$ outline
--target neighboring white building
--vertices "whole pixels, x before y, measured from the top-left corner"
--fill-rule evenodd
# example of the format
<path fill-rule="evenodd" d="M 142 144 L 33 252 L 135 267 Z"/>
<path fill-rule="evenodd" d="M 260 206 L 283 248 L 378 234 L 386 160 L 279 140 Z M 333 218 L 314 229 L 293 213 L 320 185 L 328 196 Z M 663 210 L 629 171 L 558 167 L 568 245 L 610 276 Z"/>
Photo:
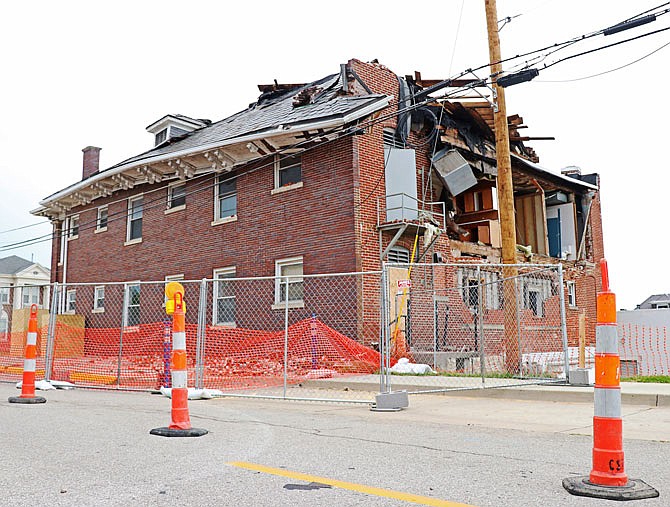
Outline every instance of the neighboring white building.
<path fill-rule="evenodd" d="M 49 308 L 49 292 L 48 287 L 43 287 L 50 283 L 50 270 L 39 264 L 16 256 L 0 258 L 0 334 L 7 332 L 12 309 L 18 309 L 33 304 L 37 304 L 42 308 Z"/>

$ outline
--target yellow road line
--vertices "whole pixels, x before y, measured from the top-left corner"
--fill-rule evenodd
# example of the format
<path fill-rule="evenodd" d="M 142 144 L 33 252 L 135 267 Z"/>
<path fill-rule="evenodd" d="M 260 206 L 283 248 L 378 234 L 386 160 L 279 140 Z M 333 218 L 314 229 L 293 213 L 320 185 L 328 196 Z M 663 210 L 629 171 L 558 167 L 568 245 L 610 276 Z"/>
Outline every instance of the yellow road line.
<path fill-rule="evenodd" d="M 229 462 L 228 465 L 249 470 L 290 478 L 302 481 L 320 483 L 347 490 L 383 497 L 424 505 L 438 507 L 474 507 L 471 505 L 449 501 L 407 493 L 337 480 L 281 469 L 245 462 Z"/>

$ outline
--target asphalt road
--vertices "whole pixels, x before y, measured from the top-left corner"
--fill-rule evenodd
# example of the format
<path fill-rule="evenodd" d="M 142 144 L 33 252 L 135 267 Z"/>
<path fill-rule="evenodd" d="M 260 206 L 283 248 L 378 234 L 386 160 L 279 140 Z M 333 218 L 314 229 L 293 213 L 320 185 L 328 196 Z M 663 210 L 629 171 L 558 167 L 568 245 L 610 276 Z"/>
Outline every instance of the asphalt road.
<path fill-rule="evenodd" d="M 216 505 L 221 506 L 395 506 L 420 505 L 412 495 L 479 506 L 604 506 L 609 501 L 570 496 L 560 485 L 564 477 L 589 474 L 591 465 L 590 404 L 437 396 L 412 396 L 409 409 L 398 413 L 371 413 L 366 406 L 237 399 L 191 401 L 189 405 L 193 426 L 208 429 L 210 434 L 197 438 L 166 438 L 149 435 L 149 429 L 169 424 L 170 400 L 151 394 L 91 390 L 53 391 L 42 393 L 49 402 L 32 406 L 8 404 L 7 397 L 19 394 L 12 384 L 0 384 L 0 489 L 0 506 Z M 670 407 L 624 406 L 625 468 L 630 477 L 642 479 L 659 490 L 661 498 L 613 504 L 663 507 L 670 504 Z M 299 473 L 343 483 L 329 487 Z M 394 492 L 386 497 L 372 487 Z M 231 463 L 250 463 L 251 470 Z"/>

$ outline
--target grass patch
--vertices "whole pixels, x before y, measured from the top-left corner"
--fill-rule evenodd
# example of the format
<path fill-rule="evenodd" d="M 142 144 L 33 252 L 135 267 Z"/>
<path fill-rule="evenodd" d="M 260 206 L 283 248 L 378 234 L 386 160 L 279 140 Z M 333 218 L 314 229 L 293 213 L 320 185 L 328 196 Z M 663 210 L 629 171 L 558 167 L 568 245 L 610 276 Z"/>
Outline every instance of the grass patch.
<path fill-rule="evenodd" d="M 653 376 L 638 376 L 622 378 L 621 381 L 626 382 L 654 383 L 670 383 L 670 376 L 666 375 L 655 375 Z"/>

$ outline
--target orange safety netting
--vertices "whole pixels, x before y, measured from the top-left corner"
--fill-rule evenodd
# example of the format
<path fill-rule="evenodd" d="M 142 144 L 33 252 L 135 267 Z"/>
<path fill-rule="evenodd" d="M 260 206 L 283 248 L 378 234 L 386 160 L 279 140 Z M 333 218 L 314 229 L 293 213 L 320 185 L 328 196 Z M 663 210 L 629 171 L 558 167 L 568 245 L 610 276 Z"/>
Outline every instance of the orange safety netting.
<path fill-rule="evenodd" d="M 310 379 L 359 374 L 369 374 L 379 370 L 380 358 L 379 353 L 334 330 L 315 318 L 309 318 L 289 326 L 287 332 L 208 326 L 205 330 L 203 371 L 205 388 L 240 389 L 281 385 L 283 381 L 285 359 L 287 380 L 293 384 Z M 170 323 L 157 322 L 124 328 L 78 328 L 59 323 L 56 328 L 51 378 L 76 384 L 141 389 L 153 389 L 169 383 L 169 361 L 171 345 Z M 196 324 L 186 324 L 189 383 L 193 385 L 195 372 L 197 328 Z M 22 357 L 8 357 L 3 354 L 0 358 L 0 374 L 21 375 Z M 45 347 L 43 343 L 38 361 L 38 367 L 44 368 Z"/>

